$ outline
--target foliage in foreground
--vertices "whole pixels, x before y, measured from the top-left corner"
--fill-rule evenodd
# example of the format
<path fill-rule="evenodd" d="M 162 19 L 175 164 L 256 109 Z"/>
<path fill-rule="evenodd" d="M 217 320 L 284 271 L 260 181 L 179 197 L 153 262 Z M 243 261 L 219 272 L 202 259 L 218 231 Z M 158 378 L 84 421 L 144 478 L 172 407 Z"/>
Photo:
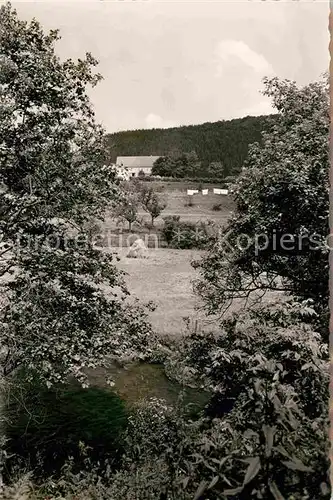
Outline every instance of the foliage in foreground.
<path fill-rule="evenodd" d="M 328 248 L 326 239 L 329 232 L 328 221 L 329 199 L 329 159 L 327 138 L 329 133 L 328 81 L 326 75 L 322 80 L 300 88 L 293 82 L 275 79 L 265 79 L 265 94 L 272 99 L 272 104 L 279 113 L 270 131 L 262 133 L 262 144 L 252 144 L 242 173 L 236 183 L 234 194 L 236 206 L 235 214 L 212 245 L 208 254 L 197 266 L 201 276 L 196 285 L 196 290 L 206 304 L 208 313 L 224 312 L 235 298 L 247 298 L 255 291 L 263 294 L 267 291 L 281 290 L 301 299 L 312 299 L 319 316 L 313 319 L 322 320 L 324 337 L 328 340 L 327 316 L 323 317 L 328 308 Z"/>
<path fill-rule="evenodd" d="M 209 406 L 199 419 L 191 421 L 180 408 L 169 407 L 160 400 L 142 401 L 131 414 L 124 435 L 124 450 L 121 467 L 108 478 L 102 479 L 94 467 L 76 477 L 67 469 L 65 483 L 68 492 L 72 487 L 76 493 L 90 498 L 182 500 L 248 499 L 297 500 L 329 498 L 328 473 L 328 392 L 329 382 L 327 345 L 322 343 L 320 335 L 313 331 L 304 319 L 314 313 L 309 304 L 288 302 L 243 313 L 222 323 L 220 334 L 215 336 L 195 333 L 176 346 L 175 350 L 166 352 L 168 373 L 185 380 L 186 384 L 210 387 L 214 392 Z"/>
<path fill-rule="evenodd" d="M 70 462 L 64 470 L 61 479 L 51 478 L 39 488 L 38 498 L 45 498 L 47 493 L 52 498 L 122 499 L 130 500 L 145 499 L 191 500 L 196 499 L 208 500 L 235 498 L 241 500 L 252 499 L 299 500 L 329 498 L 328 475 L 328 448 L 325 419 L 307 420 L 297 413 L 294 402 L 282 387 L 275 399 L 280 403 L 276 410 L 276 425 L 263 424 L 260 416 L 265 408 L 263 396 L 255 392 L 251 412 L 246 412 L 240 407 L 225 418 L 212 421 L 204 420 L 195 423 L 187 422 L 172 408 L 165 408 L 163 402 L 146 403 L 134 417 L 128 431 L 123 467 L 108 478 L 99 475 L 87 458 L 87 467 L 79 473 L 73 473 Z"/>
<path fill-rule="evenodd" d="M 312 330 L 307 321 L 309 315 L 315 314 L 308 304 L 298 304 L 290 300 L 285 302 L 244 312 L 222 322 L 222 332 L 218 335 L 195 334 L 184 339 L 182 348 L 178 344 L 173 357 L 168 355 L 168 373 L 191 384 L 212 388 L 214 394 L 207 412 L 213 423 L 206 437 L 210 435 L 208 447 L 209 453 L 201 459 L 202 471 L 199 476 L 208 484 L 213 478 L 208 472 L 214 468 L 214 460 L 222 460 L 224 480 L 218 473 L 217 486 L 221 495 L 224 488 L 237 498 L 291 498 L 323 498 L 323 492 L 328 491 L 328 420 L 329 378 L 327 345 L 322 343 L 320 335 Z M 219 432 L 223 430 L 224 446 L 217 446 Z"/>
<path fill-rule="evenodd" d="M 86 228 L 93 219 L 102 220 L 106 208 L 115 204 L 120 194 L 112 169 L 104 166 L 108 158 L 103 130 L 95 121 L 94 113 L 86 89 L 99 83 L 100 76 L 93 71 L 98 62 L 89 54 L 76 62 L 69 60 L 62 62 L 56 54 L 55 44 L 60 39 L 57 30 L 45 34 L 37 21 L 25 22 L 18 19 L 16 11 L 7 3 L 0 10 L 0 93 L 0 181 L 3 188 L 0 193 L 1 217 L 0 230 L 2 239 L 0 256 L 1 296 L 0 322 L 1 372 L 6 378 L 20 366 L 36 370 L 48 385 L 65 380 L 70 374 L 85 384 L 84 367 L 100 366 L 106 358 L 136 355 L 147 347 L 151 333 L 145 309 L 128 300 L 128 292 L 122 274 L 116 269 L 112 255 L 98 250 L 90 239 Z"/>

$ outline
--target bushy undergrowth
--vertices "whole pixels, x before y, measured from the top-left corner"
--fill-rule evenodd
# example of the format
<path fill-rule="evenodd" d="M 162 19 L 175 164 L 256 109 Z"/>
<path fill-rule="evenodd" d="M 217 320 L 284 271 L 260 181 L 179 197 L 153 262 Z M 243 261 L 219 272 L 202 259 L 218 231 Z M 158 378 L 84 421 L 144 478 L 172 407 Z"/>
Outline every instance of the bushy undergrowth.
<path fill-rule="evenodd" d="M 210 442 L 203 455 L 200 476 L 208 482 L 213 479 L 211 474 L 218 460 L 223 459 L 223 478 L 216 468 L 215 498 L 220 498 L 224 490 L 239 499 L 254 498 L 329 498 L 328 482 L 328 420 L 329 378 L 327 345 L 322 343 L 320 335 L 313 331 L 307 321 L 309 316 L 314 313 L 307 303 L 299 304 L 290 300 L 267 307 L 258 307 L 242 313 L 222 322 L 220 335 L 194 334 L 184 338 L 182 343 L 166 361 L 169 375 L 200 386 L 209 387 L 215 393 L 205 414 L 211 422 L 210 430 L 201 436 Z M 223 446 L 218 444 L 220 439 L 225 439 Z"/>
<path fill-rule="evenodd" d="M 330 494 L 328 475 L 328 394 L 329 380 L 327 347 L 316 332 L 312 331 L 307 319 L 314 313 L 308 303 L 298 304 L 288 300 L 279 304 L 251 309 L 222 322 L 220 334 L 216 335 L 194 333 L 187 336 L 172 349 L 170 344 L 165 352 L 165 365 L 168 374 L 189 384 L 210 388 L 214 394 L 205 412 L 194 421 L 186 417 L 183 409 L 171 407 L 157 399 L 141 402 L 131 411 L 126 428 L 122 434 L 123 451 L 119 468 L 102 477 L 98 468 L 94 465 L 88 450 L 87 465 L 77 474 L 70 463 L 63 470 L 62 478 L 45 483 L 42 490 L 44 494 L 56 491 L 65 496 L 52 498 L 81 499 L 142 500 L 146 499 L 167 500 L 263 499 L 292 500 L 328 499 Z"/>
<path fill-rule="evenodd" d="M 170 216 L 164 218 L 164 225 L 162 229 L 162 235 L 170 248 L 181 249 L 202 249 L 206 248 L 213 234 L 214 234 L 213 223 L 209 221 L 207 222 L 194 223 L 186 221 L 181 221 L 179 216 Z"/>
<path fill-rule="evenodd" d="M 237 397 L 247 389 L 251 378 L 255 379 L 261 375 L 261 370 L 269 370 L 275 374 L 275 378 L 285 384 L 291 385 L 297 392 L 309 416 L 316 416 L 322 412 L 323 404 L 327 404 L 328 386 L 328 346 L 321 341 L 321 336 L 312 330 L 311 325 L 307 323 L 308 316 L 314 313 L 307 303 L 299 304 L 290 300 L 268 306 L 260 306 L 235 314 L 221 323 L 221 334 L 195 334 L 184 337 L 172 356 L 166 360 L 169 373 L 181 379 L 184 377 L 182 367 L 186 368 L 186 373 L 191 375 L 192 379 L 201 385 L 208 386 L 225 397 Z"/>
<path fill-rule="evenodd" d="M 275 414 L 279 416 L 274 425 L 262 424 L 263 406 L 259 393 L 255 394 L 251 411 L 246 411 L 242 408 L 243 400 L 226 418 L 210 421 L 205 418 L 193 423 L 183 418 L 176 409 L 167 407 L 160 401 L 144 402 L 133 415 L 125 439 L 126 445 L 122 468 L 107 478 L 101 478 L 98 472 L 91 467 L 74 475 L 69 463 L 60 480 L 50 480 L 39 489 L 38 496 L 29 498 L 105 500 L 147 500 L 209 500 L 233 498 L 243 500 L 250 498 L 259 499 L 299 500 L 329 498 L 327 475 L 328 461 L 326 451 L 327 439 L 324 422 L 319 419 L 310 421 L 303 418 L 297 413 L 288 393 L 277 391 L 281 404 Z"/>

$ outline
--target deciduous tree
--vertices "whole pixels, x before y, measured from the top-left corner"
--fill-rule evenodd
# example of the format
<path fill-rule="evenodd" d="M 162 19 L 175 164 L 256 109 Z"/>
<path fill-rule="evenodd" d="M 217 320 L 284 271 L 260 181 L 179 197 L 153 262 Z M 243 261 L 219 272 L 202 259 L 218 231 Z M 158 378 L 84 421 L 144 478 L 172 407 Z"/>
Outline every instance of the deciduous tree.
<path fill-rule="evenodd" d="M 271 130 L 263 134 L 262 145 L 254 144 L 250 147 L 248 158 L 236 186 L 235 194 L 236 210 L 230 221 L 213 244 L 208 255 L 199 263 L 201 276 L 195 288 L 204 300 L 209 312 L 223 312 L 234 298 L 248 298 L 254 291 L 262 294 L 269 290 L 281 290 L 302 299 L 312 299 L 319 314 L 328 309 L 328 251 L 326 239 L 329 232 L 328 221 L 329 199 L 329 166 L 328 143 L 329 126 L 328 103 L 328 84 L 326 76 L 320 81 L 299 88 L 296 83 L 275 78 L 265 80 L 265 95 L 271 98 L 279 116 Z"/>
<path fill-rule="evenodd" d="M 225 169 L 222 163 L 223 162 L 213 162 L 209 164 L 208 168 L 208 172 L 210 176 L 210 177 L 219 179 L 224 178 L 225 174 Z"/>
<path fill-rule="evenodd" d="M 0 196 L 1 218 L 1 281 L 2 303 L 0 319 L 1 367 L 4 376 L 21 366 L 37 372 L 48 385 L 65 380 L 71 374 L 84 383 L 84 368 L 97 366 L 104 363 L 107 357 L 128 356 L 145 348 L 150 330 L 145 310 L 127 302 L 128 292 L 121 274 L 114 265 L 112 255 L 97 250 L 87 236 L 86 225 L 93 218 L 103 219 L 105 209 L 117 203 L 118 189 L 113 170 L 104 166 L 107 161 L 103 129 L 95 122 L 94 112 L 87 94 L 87 86 L 95 86 L 101 77 L 93 71 L 98 62 L 89 54 L 75 62 L 71 60 L 61 61 L 54 50 L 59 37 L 57 30 L 45 34 L 36 19 L 29 23 L 19 20 L 16 11 L 8 4 L 0 8 L 0 180 L 3 186 Z"/>
<path fill-rule="evenodd" d="M 154 163 L 152 171 L 152 175 L 159 175 L 165 177 L 174 177 L 178 178 L 189 177 L 194 177 L 200 173 L 201 163 L 195 151 L 188 153 L 175 154 L 168 156 L 158 158 Z"/>
<path fill-rule="evenodd" d="M 173 173 L 173 163 L 172 159 L 168 156 L 162 156 L 156 160 L 152 168 L 152 175 L 156 175 L 164 177 L 172 177 Z"/>
<path fill-rule="evenodd" d="M 144 210 L 150 214 L 152 226 L 154 225 L 154 221 L 162 212 L 166 208 L 167 204 L 165 197 L 158 193 L 150 186 L 143 185 L 140 190 L 139 199 Z"/>

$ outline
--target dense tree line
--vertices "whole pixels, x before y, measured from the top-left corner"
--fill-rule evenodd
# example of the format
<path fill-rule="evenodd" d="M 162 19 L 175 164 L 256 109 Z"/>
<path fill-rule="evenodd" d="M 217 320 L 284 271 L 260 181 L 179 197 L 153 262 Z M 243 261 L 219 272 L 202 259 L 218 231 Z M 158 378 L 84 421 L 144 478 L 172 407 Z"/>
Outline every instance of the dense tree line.
<path fill-rule="evenodd" d="M 111 152 L 112 161 L 116 161 L 117 156 L 126 155 L 132 156 L 137 155 L 156 155 L 177 157 L 184 153 L 196 152 L 201 164 L 201 176 L 210 175 L 209 165 L 214 162 L 221 162 L 224 167 L 226 176 L 235 174 L 240 170 L 247 156 L 249 144 L 261 141 L 261 133 L 269 127 L 270 123 L 275 122 L 275 114 L 270 116 L 248 117 L 212 123 L 178 127 L 167 129 L 137 130 L 120 132 L 108 135 L 107 139 Z"/>

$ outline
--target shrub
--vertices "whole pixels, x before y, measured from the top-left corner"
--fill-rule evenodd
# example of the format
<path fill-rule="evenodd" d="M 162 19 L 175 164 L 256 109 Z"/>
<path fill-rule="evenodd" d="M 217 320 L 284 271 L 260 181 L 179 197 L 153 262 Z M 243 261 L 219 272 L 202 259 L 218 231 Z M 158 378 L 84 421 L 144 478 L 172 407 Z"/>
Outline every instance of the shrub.
<path fill-rule="evenodd" d="M 212 494 L 215 498 L 231 495 L 241 500 L 249 498 L 292 498 L 296 499 L 329 498 L 328 477 L 328 389 L 329 379 L 327 346 L 322 342 L 319 334 L 313 331 L 307 321 L 313 312 L 308 303 L 298 304 L 289 299 L 283 302 L 268 306 L 260 306 L 236 315 L 222 322 L 222 332 L 218 335 L 196 334 L 185 338 L 175 354 L 169 358 L 168 374 L 190 374 L 196 383 L 212 388 L 215 392 L 208 409 L 210 423 L 202 433 L 200 443 L 194 444 L 192 454 L 198 459 L 189 466 L 191 480 L 197 485 L 199 476 L 203 482 L 202 495 L 212 481 L 214 485 Z"/>
<path fill-rule="evenodd" d="M 95 463 L 105 461 L 116 465 L 120 459 L 121 447 L 121 434 L 126 425 L 127 417 L 123 401 L 115 394 L 108 390 L 93 387 L 85 389 L 69 385 L 51 389 L 47 389 L 36 381 L 32 383 L 20 383 L 8 393 L 5 411 L 6 417 L 6 433 L 9 440 L 8 445 L 8 451 L 14 454 L 14 458 L 7 463 L 8 472 L 18 462 L 27 462 L 42 476 L 58 471 L 68 458 L 72 456 L 77 466 L 82 468 L 82 444 L 88 447 L 90 459 Z"/>
<path fill-rule="evenodd" d="M 222 203 L 218 203 L 220 204 L 214 204 L 212 208 L 213 211 L 221 211 L 222 209 Z"/>
<path fill-rule="evenodd" d="M 162 229 L 162 235 L 163 237 L 171 248 L 184 249 L 205 248 L 210 238 L 208 227 L 209 223 L 196 223 L 181 221 L 180 222 L 179 217 L 174 216 L 172 217 L 164 217 L 164 226 Z"/>
<path fill-rule="evenodd" d="M 286 388 L 276 383 L 270 396 L 276 402 L 275 413 L 270 414 L 271 422 L 265 420 L 267 402 L 260 390 L 248 394 L 230 414 L 221 419 L 214 419 L 211 424 L 202 428 L 200 438 L 192 441 L 192 452 L 186 461 L 187 465 L 183 469 L 189 491 L 201 493 L 200 498 L 204 499 L 236 497 L 238 500 L 276 498 L 296 499 L 301 500 L 317 498 L 329 498 L 328 475 L 328 451 L 327 428 L 323 418 L 310 421 L 299 412 L 295 400 Z"/>
<path fill-rule="evenodd" d="M 276 377 L 284 384 L 291 385 L 298 395 L 303 409 L 309 417 L 316 417 L 322 414 L 327 403 L 328 393 L 328 353 L 327 346 L 321 342 L 320 335 L 312 330 L 307 322 L 313 311 L 307 302 L 300 304 L 289 299 L 275 304 L 260 306 L 233 315 L 221 322 L 221 332 L 217 335 L 202 333 L 196 333 L 185 337 L 169 360 L 172 365 L 169 369 L 169 373 L 175 373 L 177 368 L 182 362 L 192 369 L 193 377 L 199 384 L 208 385 L 216 392 L 228 397 L 236 398 L 248 389 L 250 376 L 260 377 L 260 364 L 275 367 Z"/>
<path fill-rule="evenodd" d="M 188 196 L 188 201 L 185 202 L 184 207 L 193 207 L 194 205 L 193 200 L 193 196 Z"/>
<path fill-rule="evenodd" d="M 184 249 L 188 249 L 200 247 L 201 242 L 200 240 L 201 234 L 199 233 L 199 229 L 196 223 L 186 222 L 180 222 L 175 233 L 170 245 L 174 248 Z"/>
<path fill-rule="evenodd" d="M 171 244 L 172 241 L 174 237 L 175 232 L 179 226 L 180 216 L 168 216 L 163 218 L 164 224 L 164 226 L 162 230 L 162 234 L 164 238 L 168 245 Z"/>
<path fill-rule="evenodd" d="M 162 400 L 155 398 L 144 400 L 138 404 L 129 419 L 129 424 L 125 434 L 126 450 L 124 461 L 128 466 L 115 475 L 113 482 L 113 498 L 144 499 L 161 499 L 188 500 L 192 499 L 191 493 L 186 491 L 182 483 L 184 466 L 186 458 L 190 456 L 195 436 L 198 440 L 198 424 L 189 423 L 185 417 L 180 407 L 170 407 Z"/>

